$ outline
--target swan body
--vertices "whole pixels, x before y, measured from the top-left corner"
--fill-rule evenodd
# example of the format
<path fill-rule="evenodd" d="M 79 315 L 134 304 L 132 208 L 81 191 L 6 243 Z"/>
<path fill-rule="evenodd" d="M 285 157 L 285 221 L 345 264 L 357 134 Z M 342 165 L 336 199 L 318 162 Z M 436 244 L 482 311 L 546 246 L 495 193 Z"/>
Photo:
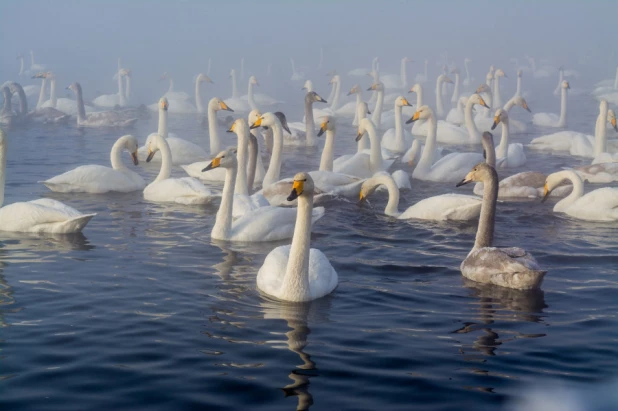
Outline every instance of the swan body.
<path fill-rule="evenodd" d="M 43 82 L 37 105 L 37 109 L 44 108 L 54 108 L 68 115 L 79 115 L 80 111 L 79 103 L 74 100 L 66 98 L 57 98 L 56 91 L 56 78 L 54 73 L 47 71 L 49 72 L 40 72 L 35 74 L 32 78 L 41 78 Z M 45 85 L 47 81 L 49 81 L 50 87 L 50 99 L 45 101 Z M 95 112 L 94 108 L 88 105 L 83 104 L 83 98 L 82 103 L 85 113 L 87 114 Z"/>
<path fill-rule="evenodd" d="M 121 112 L 115 111 L 96 112 L 92 113 L 86 113 L 83 98 L 81 85 L 76 82 L 69 86 L 69 89 L 75 93 L 77 98 L 77 125 L 80 127 L 91 127 L 95 128 L 100 127 L 128 127 L 133 125 L 137 122 L 138 118 L 126 118 Z"/>
<path fill-rule="evenodd" d="M 202 204 L 207 204 L 219 197 L 209 190 L 201 183 L 196 179 L 191 177 L 177 178 L 171 178 L 172 154 L 167 141 L 164 137 L 158 134 L 154 134 L 149 137 L 149 141 L 147 146 L 148 152 L 147 162 L 149 162 L 157 151 L 161 151 L 161 169 L 156 179 L 146 187 L 143 192 L 144 198 L 149 201 L 167 203 L 175 203 L 187 205 Z"/>
<path fill-rule="evenodd" d="M 390 74 L 381 76 L 381 80 L 383 83 L 386 89 L 396 89 L 401 90 L 406 89 L 409 87 L 407 79 L 407 63 L 412 62 L 412 60 L 407 57 L 401 58 L 400 69 L 400 75 Z"/>
<path fill-rule="evenodd" d="M 537 113 L 533 115 L 533 124 L 543 127 L 559 127 L 563 128 L 567 125 L 566 121 L 567 99 L 567 90 L 571 88 L 567 81 L 563 81 L 561 89 L 561 110 L 559 115 L 552 113 Z"/>
<path fill-rule="evenodd" d="M 436 119 L 432 109 L 425 105 L 420 107 L 409 122 L 425 119 L 429 125 L 429 130 L 424 149 L 418 164 L 414 170 L 412 177 L 420 180 L 439 181 L 445 182 L 452 181 L 457 181 L 462 174 L 462 170 L 469 169 L 471 163 L 475 164 L 483 160 L 482 155 L 475 153 L 462 153 L 454 152 L 436 161 L 435 156 L 436 131 L 437 127 Z"/>
<path fill-rule="evenodd" d="M 71 170 L 42 182 L 45 185 L 52 191 L 65 193 L 74 192 L 83 192 L 99 194 L 112 191 L 117 192 L 130 192 L 144 189 L 145 185 L 144 179 L 138 174 L 125 166 L 121 158 L 121 153 L 124 149 L 130 152 L 134 165 L 138 164 L 137 154 L 138 146 L 137 139 L 131 135 L 126 135 L 119 138 L 113 146 L 110 155 L 112 168 L 106 167 L 99 165 L 84 165 Z"/>
<path fill-rule="evenodd" d="M 80 232 L 96 214 L 83 214 L 73 208 L 53 199 L 40 199 L 27 202 L 19 202 L 3 206 L 5 189 L 7 153 L 7 140 L 4 131 L 0 130 L 0 231 L 39 233 L 50 233 L 59 234 Z"/>
<path fill-rule="evenodd" d="M 483 196 L 478 228 L 474 246 L 466 258 L 461 262 L 460 269 L 463 276 L 473 281 L 510 288 L 526 290 L 540 288 L 541 284 L 546 272 L 540 269 L 539 265 L 531 254 L 519 247 L 499 248 L 493 246 L 494 227 L 496 207 L 498 192 L 498 177 L 494 168 L 484 162 L 475 166 L 457 186 L 469 183 L 474 181 L 483 183 L 486 188 Z"/>
<path fill-rule="evenodd" d="M 107 108 L 112 108 L 118 105 L 118 106 L 123 107 L 127 106 L 127 100 L 126 95 L 124 89 L 124 79 L 119 70 L 116 76 L 118 84 L 118 93 L 112 94 L 101 95 L 92 100 L 92 102 L 95 106 Z"/>
<path fill-rule="evenodd" d="M 456 103 L 456 107 L 450 110 L 446 117 L 446 122 L 459 126 L 465 123 L 465 118 L 464 109 L 467 102 L 469 96 L 461 96 Z"/>
<path fill-rule="evenodd" d="M 418 219 L 439 221 L 454 220 L 468 220 L 476 218 L 480 215 L 481 203 L 480 198 L 474 196 L 455 194 L 448 194 L 440 195 L 424 199 L 409 207 L 401 213 L 398 208 L 400 194 L 396 183 L 392 176 L 385 172 L 380 172 L 364 182 L 361 188 L 360 195 L 361 201 L 375 191 L 378 186 L 383 185 L 387 187 L 389 199 L 384 213 L 389 216 L 395 217 L 400 220 L 411 219 Z"/>
<path fill-rule="evenodd" d="M 573 185 L 573 190 L 570 195 L 556 203 L 553 209 L 554 212 L 561 212 L 577 219 L 589 221 L 618 221 L 618 189 L 607 187 L 594 190 L 584 195 L 584 184 L 579 174 L 572 170 L 564 170 L 549 175 L 546 180 L 545 185 L 545 193 L 544 202 L 550 192 L 564 180 L 570 180 Z"/>
<path fill-rule="evenodd" d="M 584 180 L 591 183 L 609 183 L 618 181 L 618 159 L 613 159 L 612 157 L 613 162 L 607 162 L 595 163 L 587 166 L 583 166 L 575 168 L 574 171 Z"/>
<path fill-rule="evenodd" d="M 298 173 L 294 178 L 290 200 L 298 198 L 297 216 L 291 245 L 278 247 L 268 254 L 263 265 L 260 269 L 257 276 L 257 287 L 263 292 L 281 300 L 296 302 L 304 302 L 313 300 L 329 294 L 338 286 L 338 275 L 325 255 L 317 249 L 310 249 L 310 243 L 313 201 L 313 190 L 311 176 L 307 173 Z"/>

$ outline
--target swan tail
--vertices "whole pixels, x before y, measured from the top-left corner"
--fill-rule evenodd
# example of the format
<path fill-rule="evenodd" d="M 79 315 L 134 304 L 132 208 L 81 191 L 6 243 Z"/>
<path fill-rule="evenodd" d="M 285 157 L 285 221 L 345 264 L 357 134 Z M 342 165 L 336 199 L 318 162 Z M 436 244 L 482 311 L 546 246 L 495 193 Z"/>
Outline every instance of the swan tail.
<path fill-rule="evenodd" d="M 91 214 L 86 214 L 78 216 L 56 224 L 52 232 L 59 233 L 76 233 L 81 232 L 88 223 L 97 213 Z"/>
<path fill-rule="evenodd" d="M 129 127 L 135 125 L 135 124 L 138 120 L 138 118 L 130 118 L 132 119 L 128 119 L 120 123 L 120 126 L 123 127 Z"/>

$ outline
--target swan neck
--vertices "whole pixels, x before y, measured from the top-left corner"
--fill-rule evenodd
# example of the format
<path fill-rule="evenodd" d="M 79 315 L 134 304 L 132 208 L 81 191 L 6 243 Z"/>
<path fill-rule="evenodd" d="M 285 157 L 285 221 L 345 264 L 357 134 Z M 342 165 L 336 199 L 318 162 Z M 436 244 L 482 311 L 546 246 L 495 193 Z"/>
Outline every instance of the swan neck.
<path fill-rule="evenodd" d="M 494 79 L 493 98 L 493 107 L 498 107 L 502 105 L 499 82 L 500 77 L 496 76 Z"/>
<path fill-rule="evenodd" d="M 4 203 L 5 188 L 6 174 L 6 169 L 7 163 L 6 152 L 7 154 L 6 138 L 5 141 L 0 143 L 0 208 Z"/>
<path fill-rule="evenodd" d="M 313 112 L 313 103 L 310 99 L 305 99 L 305 114 L 306 142 L 307 146 L 313 146 L 316 144 L 315 125 L 314 117 Z"/>
<path fill-rule="evenodd" d="M 395 118 L 395 139 L 397 147 L 403 147 L 405 146 L 403 130 L 402 119 L 402 107 L 396 104 L 394 108 Z"/>
<path fill-rule="evenodd" d="M 437 121 L 433 113 L 427 120 L 428 133 L 425 142 L 425 146 L 422 152 L 421 158 L 418 166 L 423 168 L 426 167 L 430 167 L 433 163 L 437 131 Z"/>
<path fill-rule="evenodd" d="M 480 133 L 477 128 L 472 115 L 472 111 L 474 103 L 469 100 L 466 104 L 464 112 L 465 122 L 466 127 L 469 135 L 470 141 L 474 143 L 478 143 L 481 139 Z"/>
<path fill-rule="evenodd" d="M 198 78 L 195 83 L 195 94 L 196 106 L 199 114 L 204 112 L 203 102 L 202 99 L 200 83 L 199 78 Z"/>
<path fill-rule="evenodd" d="M 157 134 L 166 139 L 168 137 L 167 116 L 167 111 L 164 109 L 160 107 L 159 110 L 158 129 Z"/>
<path fill-rule="evenodd" d="M 514 95 L 518 96 L 521 96 L 522 78 L 523 77 L 519 76 L 517 77 L 516 94 Z"/>
<path fill-rule="evenodd" d="M 336 81 L 334 87 L 335 90 L 331 106 L 331 110 L 335 111 L 338 107 L 340 94 L 341 83 L 340 81 Z"/>
<path fill-rule="evenodd" d="M 372 120 L 376 128 L 379 129 L 381 126 L 381 118 L 383 106 L 384 97 L 384 93 L 383 89 L 379 89 L 377 92 L 377 100 L 376 104 L 372 118 Z"/>
<path fill-rule="evenodd" d="M 517 97 L 517 93 L 516 96 L 515 96 L 508 101 L 507 102 L 502 109 L 505 110 L 508 114 L 512 108 L 515 104 L 515 97 L 516 97 Z"/>
<path fill-rule="evenodd" d="M 255 104 L 254 97 L 254 93 L 253 86 L 254 86 L 251 80 L 249 80 L 248 87 L 248 103 L 250 106 L 252 110 L 257 109 L 257 105 Z"/>
<path fill-rule="evenodd" d="M 454 102 L 458 102 L 460 93 L 460 75 L 459 73 L 455 73 L 455 81 L 453 93 L 451 101 Z"/>
<path fill-rule="evenodd" d="M 42 78 L 41 89 L 40 88 L 39 98 L 36 107 L 37 111 L 43 105 L 45 101 L 46 91 L 47 80 L 46 78 Z"/>
<path fill-rule="evenodd" d="M 562 212 L 578 199 L 582 197 L 584 193 L 584 184 L 582 180 L 576 172 L 572 170 L 564 170 L 557 173 L 556 174 L 564 180 L 565 179 L 569 180 L 573 186 L 572 192 L 565 198 L 561 200 L 554 206 L 554 211 Z"/>
<path fill-rule="evenodd" d="M 24 59 L 23 57 L 24 56 L 20 57 L 20 70 L 18 74 L 20 76 L 22 76 L 24 72 Z M 0 205 L 1 207 L 1 203 Z"/>
<path fill-rule="evenodd" d="M 83 95 L 82 90 L 80 85 L 78 88 L 77 86 L 76 99 L 78 112 L 77 119 L 78 123 L 82 122 L 86 120 L 86 116 L 85 107 L 83 99 Z M 55 89 L 54 85 L 55 81 L 56 80 L 52 79 L 51 93 L 54 93 Z"/>
<path fill-rule="evenodd" d="M 161 153 L 161 165 L 160 172 L 154 182 L 159 182 L 169 178 L 171 176 L 172 158 L 171 151 L 166 139 L 161 136 L 157 136 L 159 149 Z"/>
<path fill-rule="evenodd" d="M 248 132 L 247 127 L 239 127 L 239 132 L 237 133 L 238 141 L 237 148 L 238 152 L 237 157 L 238 166 L 236 179 L 235 182 L 235 194 L 248 195 L 247 176 L 247 156 L 248 144 L 247 146 Z"/>
<path fill-rule="evenodd" d="M 558 127 L 566 127 L 566 122 L 567 100 L 567 90 L 566 88 L 562 88 L 561 97 L 561 106 L 560 117 L 558 125 Z"/>
<path fill-rule="evenodd" d="M 19 106 L 20 114 L 25 116 L 28 112 L 27 102 L 27 98 L 24 91 L 22 86 L 18 83 L 14 83 L 14 86 L 17 90 L 17 92 L 19 100 Z"/>
<path fill-rule="evenodd" d="M 326 131 L 325 142 L 321 157 L 319 171 L 333 171 L 333 164 L 335 135 L 335 131 L 330 129 Z"/>
<path fill-rule="evenodd" d="M 491 247 L 493 243 L 494 228 L 496 207 L 498 192 L 498 179 L 497 174 L 494 168 L 489 168 L 490 172 L 487 177 L 482 180 L 484 187 L 481 210 L 478 229 L 473 250 L 485 247 Z"/>
<path fill-rule="evenodd" d="M 110 156 L 111 165 L 114 170 L 123 170 L 127 168 L 122 160 L 121 156 L 126 140 L 124 137 L 122 137 L 116 141 L 112 147 L 111 151 Z"/>
<path fill-rule="evenodd" d="M 273 131 L 273 149 L 270 163 L 266 174 L 263 181 L 263 187 L 266 187 L 270 185 L 279 180 L 281 165 L 281 158 L 283 141 L 282 130 L 281 126 L 278 122 L 274 122 L 276 123 L 271 127 Z"/>
<path fill-rule="evenodd" d="M 497 157 L 499 158 L 503 158 L 507 157 L 508 151 L 509 129 L 508 120 L 506 121 L 501 121 L 502 133 L 500 144 L 499 144 L 497 152 Z"/>
<path fill-rule="evenodd" d="M 282 284 L 282 289 L 285 290 L 286 299 L 294 301 L 307 301 L 311 299 L 309 285 L 309 265 L 310 249 L 311 223 L 313 204 L 313 192 L 308 195 L 302 196 L 298 198 L 297 216 L 289 257 L 287 264 L 286 271 Z"/>
<path fill-rule="evenodd" d="M 371 173 L 374 174 L 379 171 L 382 171 L 382 159 L 380 143 L 377 134 L 375 126 L 371 122 L 367 129 L 367 133 L 369 137 L 370 145 L 370 165 Z"/>
<path fill-rule="evenodd" d="M 208 112 L 209 131 L 210 149 L 210 154 L 215 155 L 220 152 L 220 144 L 216 122 L 217 121 L 216 116 L 216 112 L 209 103 Z"/>
<path fill-rule="evenodd" d="M 50 85 L 50 96 L 51 104 L 53 108 L 56 108 L 57 103 L 56 86 L 56 80 L 55 76 L 51 78 Z"/>
<path fill-rule="evenodd" d="M 400 71 L 400 75 L 401 83 L 403 88 L 407 88 L 408 84 L 407 77 L 407 61 L 406 59 L 402 59 Z"/>
<path fill-rule="evenodd" d="M 257 158 L 259 151 L 257 136 L 250 131 L 249 136 L 248 145 L 248 151 L 249 157 L 247 165 L 247 189 L 248 193 L 252 193 L 255 179 L 256 170 L 257 164 Z"/>
<path fill-rule="evenodd" d="M 607 122 L 608 106 L 602 103 L 600 113 L 596 122 L 595 135 L 594 153 L 594 157 L 596 157 L 603 153 L 607 151 L 607 128 L 606 124 Z"/>
<path fill-rule="evenodd" d="M 234 187 L 237 174 L 237 167 L 231 167 L 226 169 L 226 175 L 223 188 L 220 206 L 216 216 L 216 220 L 212 230 L 211 237 L 219 239 L 229 239 L 231 235 L 233 214 L 233 205 Z"/>
<path fill-rule="evenodd" d="M 421 107 L 423 104 L 423 90 L 422 86 L 419 86 L 418 89 L 417 94 L 417 98 L 416 102 L 417 106 L 417 109 Z"/>
<path fill-rule="evenodd" d="M 442 98 L 442 92 L 441 92 L 443 81 L 439 78 L 436 85 L 436 104 L 437 112 L 436 114 L 441 118 L 444 114 L 444 110 Z"/>
<path fill-rule="evenodd" d="M 126 97 L 124 88 L 123 77 L 119 72 L 118 74 L 118 78 L 119 98 L 119 104 L 122 108 L 123 107 L 127 105 Z"/>
<path fill-rule="evenodd" d="M 618 67 L 616 70 L 616 74 L 614 82 L 614 89 L 618 89 Z"/>
<path fill-rule="evenodd" d="M 125 103 L 128 104 L 128 102 L 131 97 L 131 76 L 127 76 L 129 75 L 125 76 L 125 94 L 124 92 L 125 99 Z"/>
<path fill-rule="evenodd" d="M 388 201 L 384 211 L 385 214 L 391 216 L 396 217 L 401 214 L 398 208 L 400 197 L 400 191 L 392 177 L 388 174 L 387 178 L 381 179 L 380 182 L 386 186 L 388 193 Z"/>

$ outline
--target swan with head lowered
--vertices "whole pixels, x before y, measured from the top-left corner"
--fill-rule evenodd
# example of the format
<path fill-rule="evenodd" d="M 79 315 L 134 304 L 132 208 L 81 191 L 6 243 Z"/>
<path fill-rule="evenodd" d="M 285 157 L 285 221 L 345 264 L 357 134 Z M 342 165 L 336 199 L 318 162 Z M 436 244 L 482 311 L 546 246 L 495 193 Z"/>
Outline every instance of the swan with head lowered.
<path fill-rule="evenodd" d="M 454 152 L 436 161 L 436 153 L 435 149 L 437 124 L 436 118 L 432 109 L 429 106 L 425 105 L 418 108 L 415 114 L 407 123 L 413 122 L 422 119 L 427 120 L 429 129 L 425 143 L 425 147 L 418 164 L 415 168 L 411 177 L 422 180 L 448 182 L 453 182 L 458 180 L 463 172 L 470 169 L 470 164 L 475 164 L 483 160 L 482 154 L 474 153 L 464 153 Z"/>
<path fill-rule="evenodd" d="M 545 201 L 550 193 L 564 180 L 569 180 L 573 185 L 573 190 L 570 195 L 556 203 L 553 209 L 554 212 L 566 213 L 568 215 L 577 219 L 592 221 L 618 221 L 618 189 L 614 188 L 606 187 L 594 190 L 584 195 L 584 183 L 580 176 L 573 170 L 564 170 L 549 175 L 546 180 L 544 190 L 544 196 L 543 201 Z"/>
<path fill-rule="evenodd" d="M 494 168 L 484 162 L 473 167 L 471 171 L 456 186 L 460 186 L 472 182 L 481 182 L 485 185 L 478 228 L 474 246 L 468 255 L 459 266 L 463 276 L 476 282 L 523 290 L 539 289 L 546 272 L 540 269 L 539 265 L 531 254 L 519 247 L 499 248 L 493 246 L 495 217 L 498 192 L 498 177 Z"/>
<path fill-rule="evenodd" d="M 475 196 L 455 194 L 444 194 L 424 199 L 413 205 L 407 208 L 404 212 L 400 212 L 398 207 L 400 196 L 400 192 L 395 181 L 391 175 L 385 172 L 378 172 L 372 177 L 366 180 L 362 185 L 360 193 L 360 200 L 362 201 L 374 192 L 378 187 L 382 185 L 386 187 L 388 191 L 388 202 L 383 213 L 401 220 L 410 219 L 416 219 L 440 221 L 451 220 L 469 220 L 479 217 L 481 206 L 481 199 Z"/>
<path fill-rule="evenodd" d="M 148 154 L 146 161 L 150 163 L 156 152 L 161 152 L 161 166 L 160 171 L 155 180 L 146 187 L 143 192 L 144 198 L 149 201 L 165 203 L 175 203 L 188 205 L 201 204 L 207 204 L 219 197 L 213 193 L 198 180 L 192 177 L 176 178 L 171 178 L 172 158 L 172 153 L 168 144 L 167 139 L 157 133 L 150 136 L 147 144 Z"/>
<path fill-rule="evenodd" d="M 560 115 L 552 113 L 537 113 L 533 115 L 533 124 L 538 126 L 545 127 L 558 127 L 563 128 L 567 126 L 566 112 L 567 110 L 567 92 L 570 88 L 569 81 L 563 81 L 561 85 L 561 106 Z"/>
<path fill-rule="evenodd" d="M 182 139 L 173 133 L 168 133 L 168 124 L 167 126 L 169 102 L 165 96 L 159 99 L 159 110 L 158 127 L 157 132 L 149 134 L 144 145 L 138 149 L 138 158 L 143 161 L 148 157 L 148 146 L 151 139 L 158 135 L 167 140 L 171 153 L 171 157 L 174 165 L 177 165 L 192 161 L 196 161 L 207 157 L 207 153 L 198 145 L 187 140 Z M 161 161 L 162 157 L 162 151 L 155 151 L 150 161 Z"/>
<path fill-rule="evenodd" d="M 291 193 L 287 199 L 291 200 L 298 199 L 298 204 L 291 245 L 277 247 L 268 254 L 257 276 L 257 287 L 265 293 L 281 300 L 296 302 L 305 302 L 317 299 L 331 293 L 337 287 L 338 277 L 336 272 L 325 255 L 319 250 L 310 248 L 313 204 L 313 182 L 311 176 L 307 173 L 302 172 L 295 175 Z"/>
<path fill-rule="evenodd" d="M 248 242 L 276 241 L 293 237 L 297 211 L 292 208 L 283 208 L 271 206 L 259 208 L 246 213 L 238 219 L 233 220 L 233 204 L 234 188 L 238 166 L 236 157 L 233 152 L 226 150 L 219 153 L 208 166 L 204 168 L 204 172 L 221 167 L 227 171 L 219 209 L 214 226 L 211 232 L 211 237 L 216 240 Z M 310 211 L 310 224 L 314 223 L 324 215 L 324 207 L 319 207 Z"/>
<path fill-rule="evenodd" d="M 27 202 L 18 202 L 3 206 L 5 191 L 7 156 L 7 138 L 5 132 L 0 129 L 0 231 L 59 234 L 80 232 L 95 214 L 83 214 L 73 208 L 53 199 L 40 199 Z"/>
<path fill-rule="evenodd" d="M 134 165 L 138 165 L 137 151 L 138 147 L 137 139 L 131 135 L 124 135 L 118 139 L 112 147 L 110 156 L 112 168 L 99 165 L 84 165 L 41 182 L 51 190 L 55 192 L 71 193 L 76 192 L 84 192 L 97 194 L 111 192 L 130 192 L 145 189 L 145 181 L 140 175 L 126 167 L 120 154 L 125 150 L 130 153 Z"/>
<path fill-rule="evenodd" d="M 81 86 L 77 81 L 67 88 L 71 90 L 76 94 L 77 114 L 77 125 L 80 127 L 127 127 L 132 126 L 137 122 L 138 118 L 127 118 L 122 112 L 116 111 L 110 111 L 87 113 L 84 106 L 82 90 Z"/>

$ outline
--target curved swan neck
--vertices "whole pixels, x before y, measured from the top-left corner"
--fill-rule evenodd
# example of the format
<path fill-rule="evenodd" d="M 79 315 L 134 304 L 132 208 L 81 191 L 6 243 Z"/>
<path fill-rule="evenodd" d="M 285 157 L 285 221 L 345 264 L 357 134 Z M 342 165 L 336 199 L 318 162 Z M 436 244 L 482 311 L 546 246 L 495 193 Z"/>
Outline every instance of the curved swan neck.
<path fill-rule="evenodd" d="M 166 139 L 168 137 L 167 116 L 167 110 L 166 110 L 161 107 L 159 107 L 159 112 L 158 127 L 157 134 Z"/>
<path fill-rule="evenodd" d="M 159 139 L 157 144 L 161 153 L 161 165 L 160 172 L 154 182 L 159 182 L 169 178 L 171 176 L 172 158 L 171 151 L 169 145 L 164 137 L 158 135 L 154 138 Z"/>
<path fill-rule="evenodd" d="M 306 97 L 305 102 L 305 114 L 306 144 L 309 146 L 314 146 L 316 143 L 315 124 L 313 112 L 313 100 Z M 281 127 L 279 124 L 280 130 L 281 132 Z"/>
<path fill-rule="evenodd" d="M 248 147 L 247 143 L 248 137 L 248 128 L 246 124 L 242 126 L 237 123 L 238 130 L 237 131 L 238 143 L 237 152 L 238 150 L 237 158 L 238 166 L 234 192 L 235 194 L 248 195 L 247 176 L 247 153 Z"/>
<path fill-rule="evenodd" d="M 372 120 L 376 128 L 379 129 L 381 126 L 381 118 L 383 106 L 384 96 L 384 92 L 383 88 L 379 88 L 377 91 L 377 100 L 376 104 L 372 118 Z"/>
<path fill-rule="evenodd" d="M 482 141 L 482 145 L 484 149 L 485 157 L 485 162 L 490 166 L 495 168 L 496 160 L 496 151 L 494 147 L 493 136 L 488 138 L 483 135 Z"/>
<path fill-rule="evenodd" d="M 558 127 L 566 127 L 566 122 L 567 100 L 567 90 L 566 88 L 562 88 L 561 95 L 561 107 L 560 116 L 559 120 Z"/>
<path fill-rule="evenodd" d="M 213 104 L 209 103 L 208 110 L 209 133 L 210 147 L 210 154 L 215 155 L 220 152 L 220 144 L 216 122 L 217 121 L 216 116 L 216 110 L 214 109 Z"/>
<path fill-rule="evenodd" d="M 584 184 L 581 178 L 575 171 L 571 170 L 565 170 L 555 173 L 555 175 L 563 180 L 568 180 L 572 183 L 573 187 L 572 192 L 565 198 L 559 201 L 554 207 L 554 211 L 560 212 L 565 210 L 567 208 L 578 199 L 583 196 L 584 192 Z"/>
<path fill-rule="evenodd" d="M 298 199 L 297 215 L 294 232 L 291 245 L 289 257 L 286 268 L 286 272 L 282 282 L 282 289 L 285 290 L 286 300 L 297 301 L 306 301 L 310 300 L 309 279 L 309 265 L 310 249 L 311 223 L 313 204 L 313 192 L 306 195 L 301 195 Z"/>
<path fill-rule="evenodd" d="M 507 103 L 503 106 L 503 110 L 507 112 L 508 114 L 515 104 L 515 97 L 519 96 L 516 94 L 514 97 L 507 101 Z"/>
<path fill-rule="evenodd" d="M 455 73 L 455 81 L 452 98 L 451 97 L 451 102 L 453 102 L 457 103 L 459 99 L 460 91 L 460 75 L 457 71 L 457 73 Z"/>
<path fill-rule="evenodd" d="M 498 192 L 498 177 L 494 167 L 488 168 L 489 174 L 482 180 L 484 187 L 481 210 L 479 219 L 479 223 L 473 250 L 485 247 L 492 247 L 493 241 L 496 207 Z"/>
<path fill-rule="evenodd" d="M 78 123 L 85 121 L 86 119 L 85 105 L 84 104 L 82 91 L 81 84 L 80 86 L 78 82 L 76 89 L 76 98 L 78 114 L 77 115 L 77 119 Z M 54 85 L 55 80 L 53 78 L 52 81 L 52 94 L 55 88 Z"/>
<path fill-rule="evenodd" d="M 5 139 L 4 134 L 1 130 L 2 135 L 0 138 L 0 208 L 4 203 L 5 186 L 6 176 L 6 172 L 7 160 L 6 155 L 7 151 L 6 138 Z"/>
<path fill-rule="evenodd" d="M 259 154 L 259 148 L 257 138 L 251 131 L 248 137 L 248 149 L 249 159 L 247 165 L 247 190 L 249 194 L 253 191 L 253 187 L 255 179 L 256 170 L 257 164 L 257 157 Z"/>
<path fill-rule="evenodd" d="M 474 103 L 469 99 L 465 107 L 464 113 L 466 129 L 467 129 L 470 139 L 470 141 L 474 143 L 478 143 L 481 139 L 480 133 L 477 128 L 472 115 L 472 111 Z"/>
<path fill-rule="evenodd" d="M 333 165 L 335 134 L 335 130 L 328 129 L 325 134 L 325 142 L 321 157 L 319 171 L 333 171 Z"/>
<path fill-rule="evenodd" d="M 393 178 L 389 174 L 385 173 L 375 177 L 376 186 L 383 185 L 387 188 L 388 194 L 388 201 L 384 211 L 385 215 L 396 217 L 400 215 L 401 213 L 398 208 L 400 197 L 400 192 Z"/>
<path fill-rule="evenodd" d="M 114 170 L 123 170 L 127 168 L 122 160 L 121 155 L 126 143 L 127 139 L 126 137 L 121 137 L 116 141 L 112 147 L 111 151 L 110 156 L 111 165 Z"/>
<path fill-rule="evenodd" d="M 236 72 L 235 70 L 232 70 L 231 74 L 232 88 L 232 98 L 237 98 L 239 97 L 239 93 L 237 85 L 237 81 Z"/>
<path fill-rule="evenodd" d="M 227 168 L 221 200 L 220 206 L 216 216 L 216 220 L 211 233 L 211 237 L 219 239 L 229 239 L 231 234 L 233 214 L 233 205 L 234 187 L 237 174 L 237 166 L 232 166 L 234 167 Z"/>
<path fill-rule="evenodd" d="M 19 101 L 19 113 L 22 115 L 26 115 L 28 112 L 27 102 L 27 98 L 24 91 L 22 86 L 18 83 L 12 83 L 13 87 L 15 88 L 18 95 Z"/>
<path fill-rule="evenodd" d="M 422 152 L 418 167 L 423 168 L 429 168 L 433 163 L 435 148 L 437 128 L 437 120 L 433 114 L 427 119 L 427 123 L 428 129 L 427 136 L 425 142 L 425 146 Z"/>
<path fill-rule="evenodd" d="M 201 92 L 201 82 L 199 79 L 199 75 L 195 83 L 195 95 L 196 105 L 198 113 L 203 113 L 204 109 Z"/>
<path fill-rule="evenodd" d="M 279 180 L 281 165 L 281 158 L 283 141 L 282 130 L 280 123 L 276 122 L 271 128 L 273 131 L 273 149 L 270 162 L 269 167 L 265 176 L 263 180 L 263 187 L 266 187 L 270 185 Z"/>
<path fill-rule="evenodd" d="M 45 101 L 46 91 L 47 80 L 44 76 L 41 80 L 42 80 L 41 87 L 39 95 L 39 98 L 37 103 L 36 108 L 37 109 L 41 108 Z"/>

